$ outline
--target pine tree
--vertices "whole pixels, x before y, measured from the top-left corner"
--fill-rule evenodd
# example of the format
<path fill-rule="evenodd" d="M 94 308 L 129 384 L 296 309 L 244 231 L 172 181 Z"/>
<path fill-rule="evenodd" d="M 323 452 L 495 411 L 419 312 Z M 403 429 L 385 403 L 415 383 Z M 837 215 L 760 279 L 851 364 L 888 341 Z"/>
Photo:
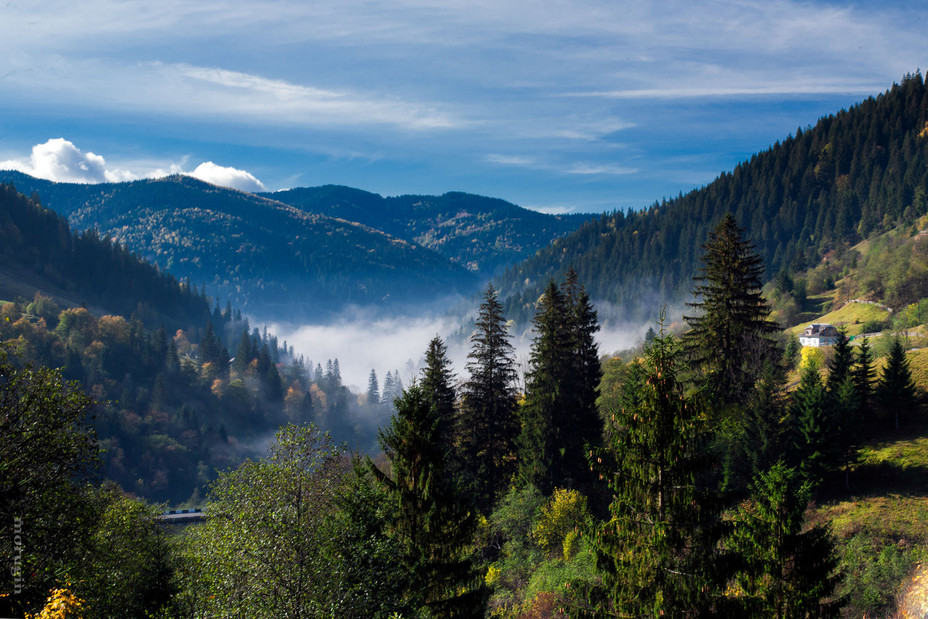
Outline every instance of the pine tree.
<path fill-rule="evenodd" d="M 834 464 L 835 458 L 834 441 L 828 408 L 827 395 L 819 373 L 819 366 L 813 362 L 808 362 L 802 371 L 799 388 L 794 394 L 792 415 L 796 422 L 795 459 L 806 480 L 815 488 L 820 484 L 825 473 Z"/>
<path fill-rule="evenodd" d="M 592 336 L 599 328 L 595 312 L 585 292 L 579 284 L 575 272 L 571 269 L 561 289 L 552 280 L 540 301 L 534 324 L 536 333 L 532 347 L 520 438 L 520 475 L 523 482 L 535 485 L 545 494 L 549 494 L 557 487 L 583 487 L 587 491 L 593 479 L 588 463 L 587 450 L 601 446 L 603 425 L 596 406 L 598 387 L 602 374 L 597 347 Z"/>
<path fill-rule="evenodd" d="M 876 375 L 876 371 L 873 365 L 874 357 L 867 338 L 863 337 L 859 346 L 858 352 L 853 372 L 853 377 L 858 405 L 861 415 L 866 414 L 870 407 L 872 399 L 874 382 Z"/>
<path fill-rule="evenodd" d="M 396 411 L 388 428 L 380 432 L 380 444 L 390 462 L 392 477 L 375 468 L 374 474 L 384 485 L 390 495 L 395 517 L 392 527 L 392 537 L 398 542 L 401 564 L 410 577 L 404 594 L 407 605 L 417 610 L 424 617 L 482 617 L 485 594 L 477 567 L 468 551 L 475 521 L 474 516 L 459 499 L 459 495 L 446 469 L 446 455 L 440 445 L 439 429 L 440 423 L 436 409 L 421 386 L 413 384 L 396 402 Z"/>
<path fill-rule="evenodd" d="M 392 373 L 388 371 L 384 379 L 383 388 L 381 393 L 382 403 L 387 406 L 391 407 L 393 406 L 394 390 L 394 381 Z"/>
<path fill-rule="evenodd" d="M 895 429 L 899 428 L 900 411 L 904 413 L 914 408 L 917 402 L 915 386 L 913 382 L 905 349 L 901 338 L 897 336 L 893 339 L 886 364 L 883 369 L 877 388 L 877 397 L 884 411 L 893 410 L 895 418 Z"/>
<path fill-rule="evenodd" d="M 380 393 L 376 373 L 374 369 L 372 369 L 369 378 L 369 383 L 367 393 L 367 399 L 366 399 L 368 406 L 376 406 L 380 404 Z"/>
<path fill-rule="evenodd" d="M 856 446 L 859 439 L 860 421 L 860 403 L 854 380 L 854 354 L 844 328 L 839 328 L 837 338 L 832 348 L 832 357 L 828 364 L 829 373 L 826 381 L 827 403 L 827 411 L 835 450 L 844 467 L 846 484 L 849 487 L 849 465 L 856 460 L 857 452 Z"/>
<path fill-rule="evenodd" d="M 685 317 L 691 329 L 684 339 L 684 347 L 695 368 L 704 373 L 717 396 L 723 404 L 740 404 L 747 400 L 759 370 L 766 363 L 777 363 L 781 356 L 770 336 L 779 329 L 768 317 L 770 310 L 761 293 L 763 263 L 750 241 L 744 239 L 744 232 L 737 225 L 732 215 L 728 214 L 719 223 L 704 246 L 703 268 L 701 275 L 695 278 L 694 296 L 702 300 L 687 304 L 699 314 Z"/>
<path fill-rule="evenodd" d="M 463 386 L 462 408 L 456 433 L 460 438 L 460 450 L 468 481 L 467 486 L 478 510 L 486 514 L 508 486 L 515 471 L 515 455 L 519 424 L 515 413 L 517 405 L 515 382 L 516 375 L 513 349 L 496 291 L 490 284 L 480 307 L 467 366 L 471 378 Z"/>
<path fill-rule="evenodd" d="M 531 368 L 527 377 L 525 403 L 521 409 L 522 427 L 519 439 L 520 447 L 519 470 L 523 483 L 534 485 L 545 495 L 549 495 L 557 485 L 563 485 L 563 466 L 560 450 L 565 447 L 562 432 L 567 432 L 561 416 L 569 410 L 571 404 L 567 374 L 576 369 L 571 366 L 570 339 L 566 300 L 552 279 L 539 302 L 534 324 L 536 336 L 533 342 L 530 360 Z"/>
<path fill-rule="evenodd" d="M 743 616 L 774 617 L 778 618 L 835 616 L 844 600 L 830 599 L 841 579 L 838 569 L 839 561 L 833 539 L 827 528 L 819 524 L 803 532 L 804 514 L 811 495 L 811 484 L 781 461 L 757 476 L 751 488 L 750 500 L 740 507 L 734 517 L 734 529 L 730 544 L 742 561 L 737 580 L 744 594 L 738 598 Z"/>
<path fill-rule="evenodd" d="M 589 451 L 602 447 L 604 425 L 597 406 L 599 387 L 603 375 L 598 346 L 595 341 L 595 334 L 600 328 L 596 312 L 586 291 L 579 284 L 576 272 L 570 268 L 566 277 L 564 286 L 570 312 L 569 319 L 573 371 L 568 371 L 570 382 L 569 390 L 574 406 L 571 416 L 567 421 L 564 445 L 564 476 L 575 480 L 580 487 L 587 486 L 595 481 L 589 465 Z"/>
<path fill-rule="evenodd" d="M 594 535 L 593 544 L 603 583 L 588 590 L 585 608 L 572 610 L 575 617 L 625 616 L 687 616 L 707 612 L 727 576 L 716 562 L 718 502 L 697 482 L 710 463 L 707 447 L 706 408 L 698 394 L 686 394 L 678 378 L 679 353 L 673 337 L 665 334 L 663 327 L 645 353 L 644 382 L 636 381 L 638 392 L 625 395 L 622 410 L 615 412 L 617 429 L 610 444 L 611 456 L 604 454 L 598 458 L 615 462 L 617 469 L 608 473 L 608 483 L 614 494 L 609 518 Z"/>
<path fill-rule="evenodd" d="M 828 364 L 828 375 L 826 383 L 826 390 L 830 395 L 835 394 L 844 383 L 847 378 L 851 376 L 853 370 L 854 358 L 853 352 L 845 330 L 843 327 L 838 329 L 838 335 L 832 348 L 832 357 Z"/>
<path fill-rule="evenodd" d="M 437 336 L 430 341 L 427 349 L 425 359 L 425 366 L 422 371 L 421 386 L 430 403 L 435 409 L 439 422 L 438 433 L 442 449 L 447 453 L 449 458 L 453 459 L 453 427 L 455 412 L 456 394 L 453 386 L 454 375 L 451 369 L 451 363 L 447 356 L 447 349 L 442 339 Z M 450 465 L 449 469 L 457 469 L 456 465 Z"/>

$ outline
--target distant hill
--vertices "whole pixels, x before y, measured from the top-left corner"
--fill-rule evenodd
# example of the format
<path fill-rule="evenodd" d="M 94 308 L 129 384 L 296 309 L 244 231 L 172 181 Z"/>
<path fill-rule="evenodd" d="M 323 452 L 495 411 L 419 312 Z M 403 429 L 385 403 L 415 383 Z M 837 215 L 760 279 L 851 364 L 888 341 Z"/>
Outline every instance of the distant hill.
<path fill-rule="evenodd" d="M 328 186 L 257 195 L 214 186 L 183 175 L 131 182 L 90 185 L 50 182 L 12 171 L 2 171 L 0 177 L 27 195 L 34 193 L 43 204 L 65 216 L 75 230 L 92 229 L 123 244 L 179 278 L 205 285 L 208 293 L 265 319 L 292 321 L 324 321 L 350 304 L 412 309 L 473 293 L 486 279 L 581 225 L 589 216 L 551 216 L 527 210 L 501 200 L 460 193 L 389 198 L 346 187 Z"/>
<path fill-rule="evenodd" d="M 496 275 L 504 268 L 526 258 L 550 243 L 553 239 L 571 232 L 595 216 L 591 215 L 548 215 L 517 206 L 504 200 L 451 191 L 441 196 L 408 195 L 387 197 L 347 187 L 329 185 L 320 187 L 291 189 L 286 191 L 259 194 L 313 213 L 319 213 L 360 223 L 433 250 L 455 263 L 483 276 Z"/>
<path fill-rule="evenodd" d="M 195 289 L 182 285 L 172 276 L 140 260 L 124 248 L 106 239 L 101 239 L 92 231 L 75 236 L 64 218 L 21 194 L 11 185 L 0 183 L 0 299 L 12 300 L 20 296 L 30 300 L 37 291 L 54 295 L 63 306 L 88 305 L 104 312 L 136 317 L 152 329 L 162 325 L 172 328 L 202 327 L 210 317 L 210 302 Z"/>
<path fill-rule="evenodd" d="M 27 194 L 36 193 L 45 205 L 66 216 L 74 229 L 93 229 L 120 242 L 178 277 L 205 284 L 209 293 L 266 319 L 290 320 L 323 319 L 350 304 L 391 306 L 421 304 L 448 295 L 472 293 L 478 283 L 477 276 L 433 251 L 362 224 L 302 210 L 274 200 L 234 190 L 217 187 L 186 176 L 112 184 L 88 185 L 53 183 L 13 172 L 2 172 L 0 177 Z"/>
<path fill-rule="evenodd" d="M 748 233 L 766 262 L 767 277 L 771 279 L 781 271 L 804 271 L 818 265 L 829 252 L 843 250 L 871 236 L 901 225 L 911 225 L 928 211 L 928 89 L 920 74 L 910 75 L 887 92 L 823 119 L 723 174 L 707 186 L 659 203 L 639 212 L 617 212 L 589 222 L 506 272 L 498 281 L 508 315 L 522 321 L 530 320 L 535 302 L 549 278 L 557 278 L 573 265 L 594 301 L 615 320 L 653 320 L 662 304 L 680 304 L 688 297 L 707 235 L 724 213 L 731 212 Z"/>

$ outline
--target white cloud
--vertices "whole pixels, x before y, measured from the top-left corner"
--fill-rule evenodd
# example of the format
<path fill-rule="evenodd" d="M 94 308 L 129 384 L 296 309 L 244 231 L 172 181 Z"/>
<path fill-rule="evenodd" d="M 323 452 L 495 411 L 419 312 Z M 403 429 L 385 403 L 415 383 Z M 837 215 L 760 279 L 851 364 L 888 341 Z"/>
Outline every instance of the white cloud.
<path fill-rule="evenodd" d="M 54 138 L 44 143 L 33 146 L 31 156 L 25 160 L 9 160 L 0 162 L 0 169 L 11 169 L 20 171 L 35 177 L 60 182 L 87 183 L 118 182 L 139 178 L 127 170 L 115 169 L 108 169 L 103 157 L 88 151 L 84 153 L 71 142 L 63 138 Z"/>
<path fill-rule="evenodd" d="M 231 167 L 220 166 L 210 161 L 199 164 L 189 175 L 198 179 L 215 185 L 237 189 L 249 192 L 265 191 L 265 185 L 249 172 Z"/>
<path fill-rule="evenodd" d="M 63 138 L 55 138 L 34 146 L 30 157 L 0 161 L 0 169 L 12 169 L 40 178 L 57 182 L 84 183 L 123 182 L 146 178 L 160 178 L 172 174 L 185 174 L 216 185 L 252 192 L 266 190 L 264 184 L 249 172 L 232 167 L 224 167 L 209 161 L 199 164 L 191 173 L 183 170 L 187 157 L 180 164 L 146 161 L 135 162 L 138 167 L 135 172 L 125 169 L 108 167 L 104 158 L 92 152 L 83 152 L 70 141 Z"/>

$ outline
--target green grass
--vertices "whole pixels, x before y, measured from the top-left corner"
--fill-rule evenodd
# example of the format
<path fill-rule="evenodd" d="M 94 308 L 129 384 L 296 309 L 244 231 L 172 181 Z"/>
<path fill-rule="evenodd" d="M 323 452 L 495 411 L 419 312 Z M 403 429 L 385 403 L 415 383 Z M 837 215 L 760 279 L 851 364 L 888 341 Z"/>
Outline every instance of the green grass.
<path fill-rule="evenodd" d="M 889 312 L 872 305 L 863 303 L 850 303 L 839 309 L 810 319 L 789 329 L 791 333 L 798 335 L 812 322 L 827 323 L 837 326 L 845 326 L 849 335 L 857 335 L 861 333 L 863 324 L 870 320 L 883 321 L 888 320 Z"/>

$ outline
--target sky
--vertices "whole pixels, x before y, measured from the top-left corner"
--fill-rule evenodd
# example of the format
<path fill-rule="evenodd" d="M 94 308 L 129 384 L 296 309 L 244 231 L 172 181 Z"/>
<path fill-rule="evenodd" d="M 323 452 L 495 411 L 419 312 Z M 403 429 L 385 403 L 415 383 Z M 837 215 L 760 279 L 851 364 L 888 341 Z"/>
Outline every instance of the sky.
<path fill-rule="evenodd" d="M 928 4 L 921 2 L 724 1 L 512 0 L 312 0 L 143 0 L 12 0 L 0 3 L 0 165 L 58 181 L 101 182 L 185 173 L 219 184 L 252 191 L 339 183 L 386 195 L 469 192 L 501 198 L 544 212 L 595 212 L 641 207 L 710 182 L 721 172 L 824 116 L 886 90 L 906 74 L 928 67 Z"/>

